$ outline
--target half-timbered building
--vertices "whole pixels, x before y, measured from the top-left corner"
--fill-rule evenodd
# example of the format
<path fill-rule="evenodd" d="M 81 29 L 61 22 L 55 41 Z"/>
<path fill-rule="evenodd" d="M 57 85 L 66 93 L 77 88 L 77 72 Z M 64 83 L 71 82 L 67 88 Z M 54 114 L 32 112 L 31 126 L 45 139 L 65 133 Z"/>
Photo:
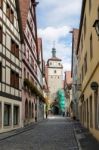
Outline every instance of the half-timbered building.
<path fill-rule="evenodd" d="M 40 96 L 42 92 L 43 82 L 42 73 L 40 65 L 38 49 L 37 31 L 36 18 L 36 8 L 37 2 L 34 1 L 36 0 L 18 0 L 20 1 L 20 5 L 22 24 L 22 28 L 24 39 L 24 43 L 22 46 L 23 51 L 22 56 L 23 59 L 22 64 L 22 82 L 23 86 L 22 95 L 22 116 L 23 126 L 35 121 L 37 121 L 38 117 L 38 106 L 39 96 Z"/>
<path fill-rule="evenodd" d="M 18 0 L 0 0 L 0 132 L 5 132 L 9 130 L 15 129 L 21 127 L 21 87 L 22 69 L 21 71 L 22 65 L 22 59 L 21 54 L 22 56 L 21 49 L 21 35 L 20 37 L 21 29 L 20 22 L 19 7 Z"/>

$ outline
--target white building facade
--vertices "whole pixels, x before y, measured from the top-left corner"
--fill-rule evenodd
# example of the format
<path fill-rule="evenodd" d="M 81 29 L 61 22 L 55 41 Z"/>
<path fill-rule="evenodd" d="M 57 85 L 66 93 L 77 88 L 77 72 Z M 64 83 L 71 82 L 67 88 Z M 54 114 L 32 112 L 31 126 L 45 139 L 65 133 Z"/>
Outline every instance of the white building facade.
<path fill-rule="evenodd" d="M 21 88 L 22 90 L 21 84 L 22 72 L 21 67 L 22 69 L 22 64 L 21 42 L 20 32 L 19 19 L 19 8 L 18 1 L 16 0 L 0 0 L 0 133 L 3 132 L 10 131 L 10 130 L 18 128 L 22 126 L 21 121 Z"/>

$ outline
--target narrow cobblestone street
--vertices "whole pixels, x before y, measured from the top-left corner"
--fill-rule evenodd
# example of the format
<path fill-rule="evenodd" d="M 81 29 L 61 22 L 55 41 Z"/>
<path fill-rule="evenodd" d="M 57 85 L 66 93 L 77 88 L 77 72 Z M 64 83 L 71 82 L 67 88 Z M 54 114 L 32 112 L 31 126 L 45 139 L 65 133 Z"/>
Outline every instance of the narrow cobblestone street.
<path fill-rule="evenodd" d="M 78 150 L 78 148 L 74 133 L 73 127 L 73 123 L 68 120 L 68 119 L 61 117 L 51 117 L 47 120 L 45 120 L 45 121 L 38 124 L 27 131 L 15 136 L 13 136 L 9 138 L 5 139 L 5 140 L 0 142 L 0 150 Z"/>

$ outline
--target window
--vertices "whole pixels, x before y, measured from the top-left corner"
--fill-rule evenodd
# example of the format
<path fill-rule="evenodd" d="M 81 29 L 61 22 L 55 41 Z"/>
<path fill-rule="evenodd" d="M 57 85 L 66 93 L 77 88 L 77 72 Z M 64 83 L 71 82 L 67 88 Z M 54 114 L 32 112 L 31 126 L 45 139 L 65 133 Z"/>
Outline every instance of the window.
<path fill-rule="evenodd" d="M 13 117 L 14 115 L 13 119 L 15 119 L 13 121 L 14 125 L 18 125 L 19 119 L 19 106 L 14 106 Z"/>
<path fill-rule="evenodd" d="M 9 19 L 10 19 L 10 8 L 9 4 L 7 4 L 6 9 L 6 14 Z"/>
<path fill-rule="evenodd" d="M 6 14 L 8 18 L 11 22 L 13 25 L 14 21 L 14 13 L 12 9 L 10 7 L 8 3 L 7 2 L 6 9 Z"/>
<path fill-rule="evenodd" d="M 87 99 L 86 102 L 86 107 L 87 119 L 87 126 L 89 129 L 89 106 L 88 108 L 89 104 L 89 99 Z"/>
<path fill-rule="evenodd" d="M 35 72 L 37 75 L 37 65 L 35 63 Z"/>
<path fill-rule="evenodd" d="M 97 89 L 94 93 L 94 108 L 95 114 L 94 112 L 95 117 L 94 115 L 95 121 L 95 127 L 97 130 L 98 126 L 98 121 L 99 123 L 98 116 L 98 110 L 99 112 L 98 108 L 99 110 L 98 105 L 98 91 Z"/>
<path fill-rule="evenodd" d="M 19 74 L 12 70 L 11 71 L 11 86 L 18 89 L 19 87 Z"/>
<path fill-rule="evenodd" d="M 93 46 L 92 35 L 90 37 L 90 59 L 92 59 L 93 55 Z"/>
<path fill-rule="evenodd" d="M 32 119 L 34 116 L 34 104 L 32 102 Z"/>
<path fill-rule="evenodd" d="M 54 73 L 56 73 L 56 70 L 54 70 Z"/>
<path fill-rule="evenodd" d="M 17 88 L 18 90 L 19 86 L 19 74 L 17 73 L 15 73 L 15 88 Z"/>
<path fill-rule="evenodd" d="M 87 69 L 87 54 L 86 54 L 84 59 L 84 63 L 85 73 L 86 75 Z"/>
<path fill-rule="evenodd" d="M 2 43 L 3 32 L 2 31 L 2 27 L 0 27 L 0 43 Z"/>
<path fill-rule="evenodd" d="M 15 46 L 16 46 L 14 41 L 11 39 L 11 51 L 14 55 L 15 53 Z"/>
<path fill-rule="evenodd" d="M 13 25 L 14 22 L 14 13 L 12 9 L 10 12 L 10 20 Z"/>
<path fill-rule="evenodd" d="M 11 50 L 12 54 L 18 58 L 19 58 L 19 45 L 18 45 L 14 42 L 15 41 L 11 39 Z"/>
<path fill-rule="evenodd" d="M 26 78 L 26 69 L 24 67 L 24 78 Z"/>
<path fill-rule="evenodd" d="M 5 104 L 4 105 L 4 126 L 9 126 L 10 125 L 11 117 L 11 105 Z"/>
<path fill-rule="evenodd" d="M 11 70 L 11 86 L 14 87 L 15 85 L 15 80 L 14 71 Z"/>
<path fill-rule="evenodd" d="M 92 102 L 92 94 L 90 97 L 90 126 L 92 129 L 93 125 L 93 115 Z"/>
<path fill-rule="evenodd" d="M 92 2 L 93 1 L 89 0 L 89 13 L 91 11 L 92 3 Z"/>
<path fill-rule="evenodd" d="M 0 61 L 0 83 L 2 80 L 2 63 Z"/>
<path fill-rule="evenodd" d="M 34 70 L 34 61 L 32 57 L 31 58 L 31 65 Z"/>
<path fill-rule="evenodd" d="M 86 122 L 86 102 L 84 100 L 84 109 L 85 107 L 84 116 L 84 122 Z"/>
<path fill-rule="evenodd" d="M 2 8 L 3 2 L 3 0 L 0 0 L 0 8 Z"/>
<path fill-rule="evenodd" d="M 29 62 L 29 50 L 27 50 L 27 59 Z"/>
<path fill-rule="evenodd" d="M 19 57 L 19 45 L 16 44 L 15 51 L 15 55 L 18 59 Z"/>
<path fill-rule="evenodd" d="M 27 74 L 27 78 L 29 81 L 29 71 Z"/>

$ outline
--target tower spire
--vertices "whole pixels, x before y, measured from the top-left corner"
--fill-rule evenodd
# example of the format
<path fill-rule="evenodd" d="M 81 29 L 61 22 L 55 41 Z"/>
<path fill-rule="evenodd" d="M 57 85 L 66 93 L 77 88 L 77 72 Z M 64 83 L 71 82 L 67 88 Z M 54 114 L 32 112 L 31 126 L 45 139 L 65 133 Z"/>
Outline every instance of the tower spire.
<path fill-rule="evenodd" d="M 52 52 L 52 57 L 56 57 L 56 52 L 55 45 L 55 41 L 53 41 L 53 45 Z"/>
<path fill-rule="evenodd" d="M 53 48 L 55 48 L 55 41 L 53 41 Z"/>

